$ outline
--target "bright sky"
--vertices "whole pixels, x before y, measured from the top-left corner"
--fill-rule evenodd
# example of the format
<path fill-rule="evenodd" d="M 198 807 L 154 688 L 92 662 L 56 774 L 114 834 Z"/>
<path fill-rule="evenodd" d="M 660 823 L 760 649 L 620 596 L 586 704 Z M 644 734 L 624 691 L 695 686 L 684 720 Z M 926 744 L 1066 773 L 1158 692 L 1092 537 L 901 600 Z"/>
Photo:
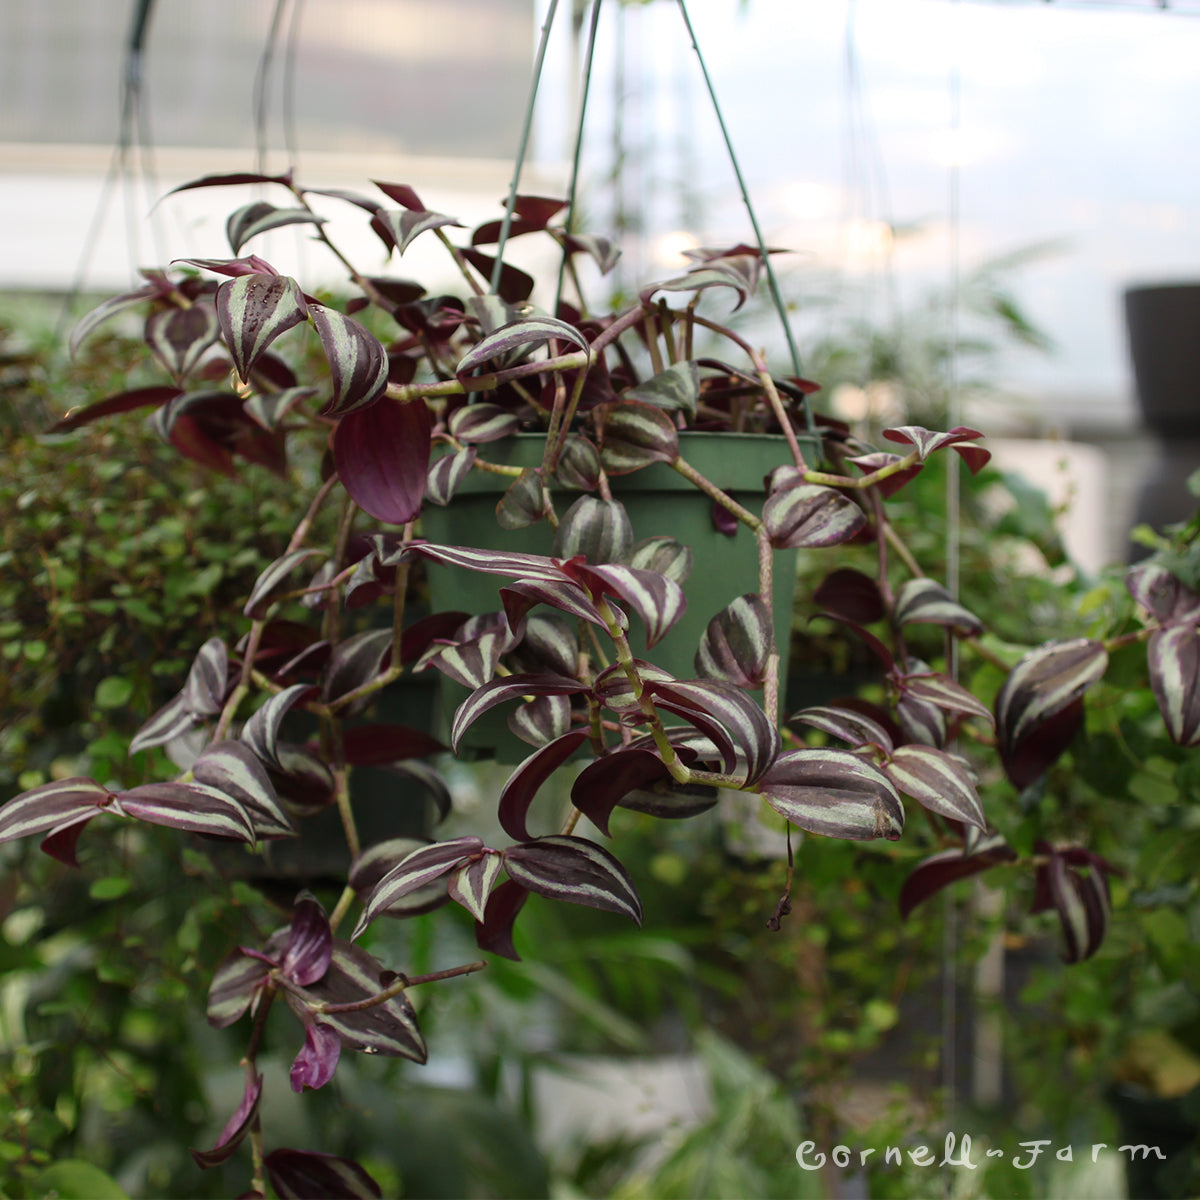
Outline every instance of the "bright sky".
<path fill-rule="evenodd" d="M 1125 407 L 1129 394 L 1119 293 L 1126 284 L 1200 278 L 1200 134 L 1200 4 L 1189 13 L 1116 6 L 927 0 L 694 0 L 688 6 L 769 239 L 802 252 L 795 286 L 804 287 L 804 268 L 835 260 L 851 270 L 867 290 L 886 291 L 888 268 L 880 222 L 920 226 L 925 232 L 897 243 L 891 265 L 902 293 L 949 279 L 950 164 L 958 159 L 958 251 L 961 270 L 1034 242 L 1062 242 L 1062 251 L 1022 271 L 1015 282 L 1021 298 L 1060 347 L 1051 359 L 1018 353 L 1006 363 L 1012 381 L 1027 392 Z M 689 209 L 700 215 L 706 238 L 737 239 L 749 234 L 675 4 L 663 1 L 627 12 L 625 126 L 645 130 L 647 150 L 629 185 L 656 216 L 646 253 L 652 259 L 657 235 L 682 226 Z M 602 19 L 598 51 L 602 80 L 610 79 L 617 39 Z M 600 123 L 612 119 L 611 85 L 602 84 L 593 103 Z M 679 151 L 679 129 L 691 129 L 697 148 L 689 155 Z"/>

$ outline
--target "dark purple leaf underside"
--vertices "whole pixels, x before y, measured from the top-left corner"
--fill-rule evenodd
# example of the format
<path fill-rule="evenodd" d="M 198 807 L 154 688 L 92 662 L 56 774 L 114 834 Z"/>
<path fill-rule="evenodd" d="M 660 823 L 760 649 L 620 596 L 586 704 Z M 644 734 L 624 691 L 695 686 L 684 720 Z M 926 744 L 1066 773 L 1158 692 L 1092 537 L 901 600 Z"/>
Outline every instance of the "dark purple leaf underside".
<path fill-rule="evenodd" d="M 958 880 L 978 874 L 998 864 L 1015 861 L 1017 856 L 998 834 L 981 841 L 972 854 L 964 856 L 959 850 L 947 850 L 925 859 L 910 872 L 902 886 L 899 897 L 900 916 L 904 920 L 923 901 Z"/>
<path fill-rule="evenodd" d="M 247 1079 L 242 1099 L 219 1136 L 212 1149 L 205 1151 L 190 1150 L 191 1154 L 197 1165 L 203 1169 L 213 1168 L 228 1160 L 235 1152 L 248 1131 L 257 1113 L 263 1085 L 263 1075 L 257 1073 Z"/>
<path fill-rule="evenodd" d="M 287 941 L 280 963 L 280 969 L 293 982 L 301 986 L 313 985 L 324 976 L 331 962 L 333 940 L 329 922 L 322 906 L 310 892 L 303 892 L 297 899 Z"/>
<path fill-rule="evenodd" d="M 572 803 L 606 836 L 610 836 L 609 823 L 612 811 L 635 789 L 645 789 L 669 777 L 669 773 L 661 758 L 655 752 L 639 749 L 626 749 L 614 751 L 590 763 L 578 776 L 572 788 Z"/>
<path fill-rule="evenodd" d="M 264 1164 L 270 1184 L 280 1200 L 313 1200 L 316 1196 L 326 1200 L 375 1200 L 383 1195 L 381 1188 L 363 1167 L 352 1160 L 332 1155 L 289 1149 L 276 1149 L 265 1157 Z"/>
<path fill-rule="evenodd" d="M 511 880 L 506 880 L 493 889 L 488 899 L 483 920 L 476 923 L 476 942 L 481 950 L 516 961 L 521 959 L 514 946 L 513 929 L 516 918 L 529 896 L 529 891 Z"/>
<path fill-rule="evenodd" d="M 377 520 L 394 525 L 405 525 L 419 514 L 425 491 L 429 462 L 433 424 L 432 416 L 423 400 L 400 403 L 385 399 L 378 403 L 349 412 L 339 421 L 332 440 L 333 457 L 339 478 L 359 507 Z"/>
<path fill-rule="evenodd" d="M 139 408 L 161 406 L 182 394 L 180 388 L 159 385 L 125 391 L 88 405 L 72 409 L 49 429 L 50 433 L 65 433 L 106 416 Z"/>
<path fill-rule="evenodd" d="M 876 581 L 864 573 L 852 568 L 839 568 L 830 573 L 814 591 L 813 599 L 818 607 L 858 625 L 868 625 L 882 619 L 885 614 L 885 606 Z"/>
<path fill-rule="evenodd" d="M 526 823 L 529 807 L 538 791 L 560 765 L 566 762 L 587 739 L 587 729 L 576 729 L 537 750 L 518 765 L 505 784 L 499 797 L 498 818 L 502 828 L 513 840 L 526 841 L 530 838 Z"/>

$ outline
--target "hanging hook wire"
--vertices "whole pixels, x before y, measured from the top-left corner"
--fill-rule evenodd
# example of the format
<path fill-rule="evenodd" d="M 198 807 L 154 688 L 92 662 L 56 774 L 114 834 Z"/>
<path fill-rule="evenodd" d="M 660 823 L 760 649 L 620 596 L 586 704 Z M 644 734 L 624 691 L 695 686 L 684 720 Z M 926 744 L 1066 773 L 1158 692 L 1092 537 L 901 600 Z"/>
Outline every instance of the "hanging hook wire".
<path fill-rule="evenodd" d="M 497 241 L 496 254 L 489 286 L 491 294 L 498 294 L 503 262 L 503 255 L 510 232 L 521 175 L 528 146 L 547 46 L 559 0 L 551 0 L 541 32 L 529 97 L 526 107 L 522 130 L 514 163 L 514 171 Z"/>

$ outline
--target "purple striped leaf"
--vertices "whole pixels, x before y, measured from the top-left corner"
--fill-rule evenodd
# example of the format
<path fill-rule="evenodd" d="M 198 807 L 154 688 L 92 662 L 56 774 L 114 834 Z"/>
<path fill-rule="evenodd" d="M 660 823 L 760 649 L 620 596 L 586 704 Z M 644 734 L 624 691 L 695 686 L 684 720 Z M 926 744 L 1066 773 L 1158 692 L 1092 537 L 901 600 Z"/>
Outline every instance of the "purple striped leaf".
<path fill-rule="evenodd" d="M 356 939 L 377 915 L 390 908 L 399 900 L 425 887 L 454 870 L 465 861 L 480 854 L 485 848 L 481 839 L 474 836 L 465 836 L 445 842 L 435 843 L 416 850 L 380 878 L 364 899 L 364 909 L 351 937 Z"/>
<path fill-rule="evenodd" d="M 900 791 L 933 813 L 986 831 L 986 821 L 973 777 L 967 763 L 957 755 L 926 746 L 909 745 L 896 748 L 882 769 Z"/>
<path fill-rule="evenodd" d="M 364 851 L 352 863 L 349 875 L 349 884 L 355 891 L 360 903 L 364 903 L 380 880 L 414 852 L 433 843 L 411 838 L 395 838 L 380 842 Z M 441 875 L 423 887 L 407 893 L 375 915 L 404 918 L 435 910 L 448 901 L 446 875 Z"/>
<path fill-rule="evenodd" d="M 816 548 L 840 544 L 852 538 L 866 526 L 866 516 L 858 505 L 833 488 L 808 484 L 801 484 L 772 492 L 763 506 L 762 518 L 773 546 L 777 548 Z"/>
<path fill-rule="evenodd" d="M 320 1011 L 319 1020 L 336 1032 L 344 1048 L 395 1057 L 403 1057 L 419 1063 L 426 1062 L 427 1051 L 412 1005 L 402 993 L 375 1005 L 354 1011 L 336 1012 Z M 305 1021 L 317 1006 L 354 1003 L 377 996 L 384 989 L 386 973 L 381 963 L 362 948 L 335 938 L 329 968 L 319 981 L 300 990 L 300 994 L 290 989 L 285 994 L 290 1008 Z"/>
<path fill-rule="evenodd" d="M 218 1137 L 212 1149 L 203 1151 L 190 1150 L 193 1159 L 201 1169 L 213 1168 L 227 1161 L 235 1152 L 249 1130 L 257 1114 L 263 1086 L 263 1075 L 255 1073 L 246 1080 L 242 1099 Z"/>
<path fill-rule="evenodd" d="M 308 305 L 308 317 L 318 334 L 330 369 L 333 395 L 330 403 L 324 411 L 325 415 L 340 417 L 374 403 L 383 393 L 387 385 L 389 364 L 385 348 L 366 328 L 352 318 L 332 308 L 313 303 Z"/>
<path fill-rule="evenodd" d="M 562 581 L 565 577 L 561 568 L 551 557 L 523 553 L 461 547 L 441 546 L 423 542 L 415 542 L 408 545 L 399 557 L 419 556 L 442 564 L 460 567 L 482 573 L 528 580 Z"/>
<path fill-rule="evenodd" d="M 503 882 L 493 889 L 488 899 L 483 920 L 476 923 L 476 941 L 479 949 L 516 961 L 521 961 L 514 944 L 514 923 L 530 892 L 509 879 Z"/>
<path fill-rule="evenodd" d="M 566 559 L 581 555 L 591 564 L 614 563 L 624 561 L 633 547 L 633 528 L 624 504 L 617 500 L 606 500 L 597 496 L 585 495 L 577 499 L 562 516 L 554 538 L 553 553 L 556 558 Z"/>
<path fill-rule="evenodd" d="M 576 625 L 558 613 L 537 612 L 526 618 L 522 649 L 536 658 L 539 664 L 549 667 L 555 674 L 571 676 L 576 672 L 579 655 L 579 640 Z"/>
<path fill-rule="evenodd" d="M 433 462 L 428 471 L 425 491 L 426 499 L 435 504 L 442 506 L 448 505 L 458 489 L 469 474 L 477 457 L 477 451 L 474 446 L 466 446 L 461 451 L 442 455 Z"/>
<path fill-rule="evenodd" d="M 695 414 L 700 396 L 700 382 L 698 364 L 693 361 L 681 361 L 672 364 L 662 371 L 641 383 L 627 389 L 623 393 L 623 399 L 645 402 L 668 411 L 679 411 L 691 418 Z"/>
<path fill-rule="evenodd" d="M 332 439 L 332 452 L 339 478 L 358 506 L 376 519 L 393 525 L 402 525 L 414 519 L 420 512 L 429 466 L 433 419 L 423 400 L 419 399 L 404 404 L 385 399 L 377 403 L 347 412 L 338 423 Z"/>
<path fill-rule="evenodd" d="M 312 387 L 293 386 L 278 392 L 252 395 L 244 403 L 244 409 L 249 417 L 269 432 L 275 432 L 289 411 L 300 401 L 317 395 L 317 389 Z"/>
<path fill-rule="evenodd" d="M 491 852 L 465 863 L 450 876 L 447 888 L 449 898 L 462 906 L 478 921 L 484 921 L 487 901 L 502 868 L 502 856 L 497 852 Z"/>
<path fill-rule="evenodd" d="M 279 769 L 283 765 L 277 753 L 277 741 L 282 722 L 287 713 L 302 697 L 314 698 L 318 690 L 311 685 L 302 683 L 293 685 L 269 697 L 263 705 L 247 720 L 241 731 L 241 738 L 261 761 Z"/>
<path fill-rule="evenodd" d="M 495 679 L 479 688 L 461 704 L 454 714 L 451 730 L 452 749 L 457 753 L 460 741 L 469 727 L 485 713 L 500 704 L 523 696 L 560 695 L 575 695 L 588 690 L 587 686 L 576 679 L 544 673 L 531 674 L 516 674 Z"/>
<path fill-rule="evenodd" d="M 747 784 L 756 782 L 768 769 L 780 751 L 780 734 L 758 704 L 737 687 L 717 681 L 679 681 L 671 682 L 647 681 L 646 688 L 653 696 L 655 705 L 679 716 L 712 740 L 721 752 L 727 773 L 744 769 Z"/>
<path fill-rule="evenodd" d="M 245 743 L 227 740 L 211 745 L 202 752 L 193 765 L 192 774 L 196 782 L 215 789 L 237 800 L 248 813 L 258 839 L 294 836 L 297 832 L 279 803 L 275 789 L 259 757 Z"/>
<path fill-rule="evenodd" d="M 207 1020 L 215 1027 L 224 1028 L 233 1024 L 249 1009 L 259 988 L 265 983 L 272 968 L 273 953 L 281 949 L 286 937 L 286 931 L 280 931 L 269 941 L 265 950 L 265 958 L 249 955 L 240 949 L 229 954 L 217 968 L 210 986 L 207 1001 Z"/>
<path fill-rule="evenodd" d="M 300 548 L 286 553 L 269 564 L 260 574 L 254 585 L 243 609 L 244 616 L 256 619 L 264 617 L 277 596 L 288 589 L 288 577 L 295 568 L 308 559 L 326 556 L 324 551 L 311 548 Z"/>
<path fill-rule="evenodd" d="M 934 672 L 905 675 L 900 683 L 904 692 L 918 700 L 935 706 L 947 712 L 966 717 L 979 717 L 994 725 L 994 720 L 991 710 L 964 687 L 942 674 Z"/>
<path fill-rule="evenodd" d="M 593 689 L 598 700 L 614 712 L 622 714 L 641 710 L 641 704 L 634 692 L 633 687 L 622 664 L 615 664 L 599 673 L 595 679 Z M 673 683 L 676 679 L 670 673 L 643 660 L 635 659 L 631 663 L 642 682 L 654 680 Z"/>
<path fill-rule="evenodd" d="M 414 671 L 423 670 L 431 666 L 463 686 L 475 690 L 492 679 L 504 648 L 505 634 L 493 629 L 467 642 L 434 642 L 414 666 Z"/>
<path fill-rule="evenodd" d="M 905 920 L 916 907 L 930 897 L 956 881 L 981 873 L 996 865 L 1017 861 L 1017 855 L 998 834 L 981 839 L 968 855 L 957 849 L 943 851 L 923 860 L 909 874 L 902 885 L 899 897 L 900 917 Z"/>
<path fill-rule="evenodd" d="M 483 444 L 493 442 L 516 433 L 520 428 L 520 421 L 516 414 L 498 405 L 487 403 L 465 404 L 452 413 L 447 423 L 448 430 L 455 439 L 464 444 Z"/>
<path fill-rule="evenodd" d="M 290 277 L 272 274 L 252 273 L 237 276 L 219 287 L 216 294 L 216 312 L 222 335 L 232 357 L 236 369 L 243 382 L 248 382 L 258 360 L 276 338 L 288 330 L 304 322 L 309 316 L 308 306 L 298 284 Z"/>
<path fill-rule="evenodd" d="M 503 326 L 476 344 L 459 362 L 455 372 L 460 379 L 494 359 L 505 359 L 519 351 L 526 352 L 554 340 L 568 342 L 584 350 L 589 351 L 587 339 L 577 329 L 563 321 L 545 316 L 522 317 Z"/>
<path fill-rule="evenodd" d="M 328 703 L 332 703 L 378 677 L 392 649 L 393 633 L 392 629 L 373 629 L 354 634 L 335 647 L 325 671 L 322 687 L 322 698 Z"/>
<path fill-rule="evenodd" d="M 1171 739 L 1179 746 L 1192 746 L 1200 743 L 1200 633 L 1193 624 L 1180 624 L 1153 632 L 1148 642 L 1148 665 L 1152 690 Z"/>
<path fill-rule="evenodd" d="M 178 385 L 194 369 L 207 349 L 219 339 L 220 331 L 215 310 L 210 304 L 197 302 L 186 308 L 170 308 L 152 313 L 145 323 L 144 337 L 148 346 Z"/>
<path fill-rule="evenodd" d="M 519 636 L 527 615 L 537 604 L 545 604 L 562 612 L 607 629 L 607 620 L 601 613 L 588 591 L 568 579 L 550 580 L 522 580 L 502 588 L 499 592 L 509 626 Z M 618 627 L 623 630 L 628 628 L 628 621 L 622 609 L 614 608 L 612 612 Z"/>
<path fill-rule="evenodd" d="M 271 183 L 291 187 L 291 173 L 275 176 L 258 173 L 240 172 L 236 173 L 213 174 L 205 176 L 178 186 L 166 193 L 167 196 L 191 190 L 219 186 L 229 186 L 253 183 L 260 184 Z"/>
<path fill-rule="evenodd" d="M 833 705 L 829 706 L 814 706 L 798 711 L 789 718 L 789 722 L 800 722 L 846 742 L 853 747 L 876 745 L 886 753 L 891 753 L 894 747 L 891 735 L 883 725 L 868 715 L 849 708 Z"/>
<path fill-rule="evenodd" d="M 1002 754 L 1009 758 L 1027 737 L 1051 718 L 1081 698 L 1105 674 L 1109 656 L 1100 642 L 1085 637 L 1072 640 L 1049 642 L 1029 652 L 1014 667 L 1000 688 L 995 701 L 996 725 Z"/>
<path fill-rule="evenodd" d="M 603 469 L 609 475 L 627 474 L 656 462 L 673 463 L 679 456 L 678 431 L 670 416 L 657 407 L 636 401 L 599 405 L 595 411 L 600 434 L 600 456 Z"/>
<path fill-rule="evenodd" d="M 897 590 L 892 619 L 896 626 L 912 623 L 926 623 L 944 626 L 963 636 L 977 636 L 984 631 L 983 623 L 965 608 L 952 599 L 944 587 L 927 576 L 908 580 Z"/>
<path fill-rule="evenodd" d="M 794 825 L 808 832 L 847 840 L 899 839 L 904 826 L 904 809 L 893 782 L 875 764 L 850 751 L 822 747 L 781 753 L 759 782 L 763 796 L 772 807 Z"/>
<path fill-rule="evenodd" d="M 257 255 L 252 255 L 231 259 L 216 259 L 198 258 L 180 259 L 174 261 L 193 266 L 232 278 L 248 274 L 279 275 L 278 271 L 269 263 Z"/>
<path fill-rule="evenodd" d="M 183 701 L 190 712 L 199 717 L 212 716 L 220 713 L 228 688 L 228 650 L 220 638 L 210 638 L 203 644 L 194 659 L 182 692 Z"/>
<path fill-rule="evenodd" d="M 539 470 L 526 467 L 506 490 L 495 508 L 497 523 L 503 529 L 512 530 L 525 528 L 538 522 L 545 516 L 546 497 Z"/>
<path fill-rule="evenodd" d="M 508 714 L 507 721 L 510 730 L 521 740 L 532 746 L 541 747 L 564 735 L 570 729 L 571 703 L 565 696 L 541 696 L 518 706 Z"/>
<path fill-rule="evenodd" d="M 671 537 L 663 535 L 644 539 L 633 547 L 627 559 L 628 565 L 636 569 L 652 571 L 664 575 L 681 585 L 687 581 L 693 568 L 694 556 L 692 549 Z"/>
<path fill-rule="evenodd" d="M 909 742 L 940 749 L 946 744 L 948 735 L 945 710 L 939 706 L 910 693 L 903 691 L 896 703 L 896 718 L 905 739 Z"/>
<path fill-rule="evenodd" d="M 238 255 L 248 240 L 272 229 L 301 224 L 322 225 L 328 220 L 305 208 L 279 208 L 265 201 L 255 201 L 232 212 L 226 221 L 226 232 L 233 254 Z"/>
<path fill-rule="evenodd" d="M 966 463 L 973 474 L 977 474 L 991 458 L 991 453 L 981 447 L 967 444 L 983 436 L 980 432 L 960 425 L 947 432 L 934 432 L 919 426 L 904 426 L 883 430 L 883 436 L 893 442 L 914 445 L 922 462 L 939 449 L 952 446 Z"/>
<path fill-rule="evenodd" d="M 687 274 L 649 285 L 639 293 L 642 304 L 647 304 L 656 292 L 700 291 L 712 287 L 728 287 L 733 289 L 739 297 L 734 311 L 740 308 L 756 288 L 760 262 L 751 255 L 738 255 L 709 260 L 701 266 L 690 269 Z"/>
<path fill-rule="evenodd" d="M 565 564 L 564 569 L 581 582 L 596 596 L 603 594 L 613 595 L 628 604 L 645 624 L 648 648 L 658 643 L 683 615 L 686 609 L 686 601 L 682 588 L 673 580 L 659 573 L 613 563 L 595 565 Z"/>
<path fill-rule="evenodd" d="M 314 1197 L 321 1197 L 325 1200 L 376 1200 L 383 1195 L 380 1186 L 359 1163 L 343 1157 L 285 1148 L 274 1150 L 265 1157 L 264 1164 L 271 1187 L 280 1200 L 310 1200 Z"/>
<path fill-rule="evenodd" d="M 205 785 L 165 782 L 143 785 L 120 793 L 115 797 L 121 811 L 131 817 L 153 824 L 218 838 L 255 842 L 255 832 L 250 816 L 238 801 L 221 791 Z"/>
<path fill-rule="evenodd" d="M 532 840 L 510 848 L 504 852 L 504 867 L 511 881 L 528 890 L 550 898 L 627 916 L 641 925 L 642 907 L 633 884 L 623 866 L 607 850 L 585 839 L 571 836 L 551 836 Z"/>
<path fill-rule="evenodd" d="M 129 753 L 133 754 L 168 743 L 188 732 L 198 723 L 199 719 L 188 706 L 182 692 L 155 713 L 143 724 L 130 742 Z"/>
<path fill-rule="evenodd" d="M 19 794 L 0 807 L 0 843 L 32 835 L 44 834 L 74 826 L 91 818 L 110 803 L 112 796 L 108 790 L 89 778 L 75 777 L 44 784 Z"/>
<path fill-rule="evenodd" d="M 572 433 L 564 440 L 555 470 L 556 479 L 565 487 L 590 492 L 598 487 L 601 470 L 600 453 L 594 443 L 582 435 Z"/>
<path fill-rule="evenodd" d="M 1038 866 L 1033 912 L 1052 906 L 1059 918 L 1062 937 L 1062 958 L 1068 965 L 1086 960 L 1098 950 L 1107 931 L 1111 901 L 1106 874 L 1107 865 L 1101 859 L 1086 852 L 1073 854 L 1069 850 L 1049 850 L 1048 861 Z M 1087 867 L 1086 875 L 1080 872 L 1078 865 Z M 1072 859 L 1084 860 L 1077 865 Z"/>
<path fill-rule="evenodd" d="M 1125 584 L 1132 598 L 1162 624 L 1188 623 L 1195 624 L 1200 618 L 1200 597 L 1160 564 L 1149 562 L 1136 565 L 1126 575 Z"/>
<path fill-rule="evenodd" d="M 154 283 L 149 283 L 137 289 L 105 300 L 86 314 L 74 327 L 69 337 L 69 354 L 73 358 L 83 342 L 95 329 L 118 313 L 132 307 L 136 307 L 161 294 L 162 289 Z"/>
<path fill-rule="evenodd" d="M 402 255 L 416 237 L 427 231 L 447 226 L 462 227 L 462 223 L 452 217 L 434 212 L 407 209 L 395 210 L 380 208 L 375 214 L 376 219 L 384 224 L 393 239 L 398 253 Z"/>
<path fill-rule="evenodd" d="M 593 761 L 578 776 L 572 788 L 571 796 L 573 804 L 606 836 L 610 836 L 609 823 L 612 810 L 623 802 L 632 791 L 647 789 L 658 782 L 671 779 L 668 771 L 659 754 L 646 749 L 618 749 Z"/>
<path fill-rule="evenodd" d="M 322 757 L 306 747 L 285 742 L 276 742 L 276 754 L 279 764 L 278 768 L 268 765 L 268 773 L 281 800 L 289 811 L 298 816 L 314 815 L 336 802 L 335 784 L 331 770 Z"/>
<path fill-rule="evenodd" d="M 518 841 L 527 841 L 530 837 L 526 823 L 529 807 L 538 791 L 557 769 L 571 757 L 587 739 L 587 729 L 577 729 L 569 732 L 537 750 L 526 758 L 515 768 L 501 791 L 498 806 L 498 818 L 501 826 L 509 836 Z"/>
<path fill-rule="evenodd" d="M 773 624 L 769 607 L 758 593 L 749 593 L 735 599 L 709 622 L 693 665 L 698 676 L 724 681 L 745 689 L 761 688 L 774 642 Z"/>
<path fill-rule="evenodd" d="M 849 458 L 845 460 L 857 467 L 866 475 L 894 465 L 902 461 L 902 456 L 893 453 L 879 451 Z M 874 486 L 882 497 L 886 499 L 900 490 L 925 468 L 923 464 L 918 462 L 877 482 Z"/>

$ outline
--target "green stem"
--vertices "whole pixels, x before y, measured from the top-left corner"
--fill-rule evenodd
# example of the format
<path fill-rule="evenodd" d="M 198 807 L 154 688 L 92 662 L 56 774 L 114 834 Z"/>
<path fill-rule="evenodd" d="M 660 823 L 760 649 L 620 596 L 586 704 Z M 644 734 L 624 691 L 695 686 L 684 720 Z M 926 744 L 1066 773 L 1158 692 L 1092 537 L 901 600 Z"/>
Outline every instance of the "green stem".
<path fill-rule="evenodd" d="M 670 465 L 681 475 L 732 514 L 739 520 L 757 533 L 762 526 L 762 520 L 738 503 L 710 481 L 681 457 L 677 457 Z"/>
<path fill-rule="evenodd" d="M 784 330 L 795 376 L 803 376 L 801 361 L 765 242 L 711 78 L 689 17 L 685 0 L 678 0 L 678 5 L 700 67 L 715 115 L 723 137 L 731 166 L 737 181 L 743 203 L 755 235 L 763 266 L 766 273 L 773 303 Z M 809 434 L 815 434 L 815 428 L 807 403 L 805 407 Z"/>
<path fill-rule="evenodd" d="M 553 22 L 557 8 L 558 0 L 550 0 L 545 22 L 542 28 L 534 69 L 533 77 L 514 165 L 514 171 L 498 238 L 490 285 L 490 293 L 498 294 L 502 268 L 502 261 L 512 222 L 521 174 L 530 136 L 545 55 Z"/>

